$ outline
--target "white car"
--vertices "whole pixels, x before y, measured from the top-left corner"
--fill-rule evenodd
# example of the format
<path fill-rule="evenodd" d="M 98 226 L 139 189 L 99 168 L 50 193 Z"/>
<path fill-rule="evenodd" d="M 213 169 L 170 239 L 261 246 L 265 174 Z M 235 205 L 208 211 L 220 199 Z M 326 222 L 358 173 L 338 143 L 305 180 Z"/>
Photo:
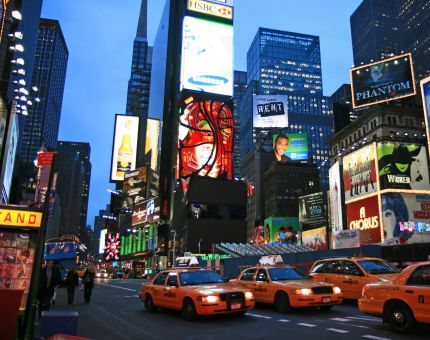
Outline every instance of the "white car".
<path fill-rule="evenodd" d="M 96 273 L 96 277 L 99 278 L 108 278 L 108 274 L 107 271 L 102 269 L 103 270 L 101 270 Z"/>

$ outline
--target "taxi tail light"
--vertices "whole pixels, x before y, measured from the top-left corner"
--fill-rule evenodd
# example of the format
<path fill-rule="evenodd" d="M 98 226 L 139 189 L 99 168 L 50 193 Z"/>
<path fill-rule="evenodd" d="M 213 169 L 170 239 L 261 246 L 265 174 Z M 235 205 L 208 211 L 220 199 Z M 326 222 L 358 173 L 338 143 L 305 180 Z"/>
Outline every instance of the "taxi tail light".
<path fill-rule="evenodd" d="M 365 286 L 363 286 L 361 292 L 361 296 L 364 296 L 365 292 Z"/>
<path fill-rule="evenodd" d="M 333 290 L 334 294 L 341 294 L 342 293 L 341 288 L 337 287 L 334 287 Z"/>
<path fill-rule="evenodd" d="M 254 299 L 254 297 L 253 293 L 249 291 L 250 292 L 245 292 L 245 299 L 249 300 Z"/>
<path fill-rule="evenodd" d="M 302 288 L 304 289 L 298 289 L 296 290 L 296 294 L 301 295 L 310 295 L 312 292 L 312 290 L 307 288 Z"/>

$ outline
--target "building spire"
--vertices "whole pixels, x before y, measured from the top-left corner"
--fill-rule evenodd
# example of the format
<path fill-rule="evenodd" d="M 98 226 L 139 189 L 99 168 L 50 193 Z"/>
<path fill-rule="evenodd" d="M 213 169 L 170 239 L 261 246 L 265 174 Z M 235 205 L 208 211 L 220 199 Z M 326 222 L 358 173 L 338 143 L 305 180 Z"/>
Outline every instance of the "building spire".
<path fill-rule="evenodd" d="M 147 39 L 147 0 L 142 0 L 141 3 L 141 7 L 140 12 L 138 25 L 137 29 L 136 38 L 142 38 Z"/>

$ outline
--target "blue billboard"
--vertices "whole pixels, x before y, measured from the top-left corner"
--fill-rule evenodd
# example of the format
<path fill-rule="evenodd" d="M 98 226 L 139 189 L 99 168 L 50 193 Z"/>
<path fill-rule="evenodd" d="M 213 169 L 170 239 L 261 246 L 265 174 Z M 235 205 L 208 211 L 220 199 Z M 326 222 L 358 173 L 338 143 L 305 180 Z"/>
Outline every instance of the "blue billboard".
<path fill-rule="evenodd" d="M 51 243 L 46 243 L 45 246 L 45 260 L 53 260 L 72 259 L 76 257 L 76 244 L 73 242 L 53 242 Z"/>

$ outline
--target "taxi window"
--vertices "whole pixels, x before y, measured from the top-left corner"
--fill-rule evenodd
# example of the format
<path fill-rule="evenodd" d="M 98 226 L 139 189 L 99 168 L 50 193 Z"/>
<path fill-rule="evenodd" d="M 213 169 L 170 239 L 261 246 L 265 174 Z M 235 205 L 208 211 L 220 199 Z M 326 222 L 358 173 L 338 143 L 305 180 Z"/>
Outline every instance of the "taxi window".
<path fill-rule="evenodd" d="M 169 273 L 168 272 L 164 272 L 162 273 L 155 279 L 154 284 L 155 285 L 164 285 L 166 278 L 167 277 Z"/>
<path fill-rule="evenodd" d="M 367 273 L 372 274 L 383 274 L 398 273 L 399 271 L 398 269 L 388 263 L 388 262 L 376 260 L 359 260 L 358 263 Z"/>
<path fill-rule="evenodd" d="M 414 269 L 416 270 L 412 273 L 407 282 L 408 285 L 430 286 L 430 265 L 424 265 Z"/>
<path fill-rule="evenodd" d="M 222 283 L 224 282 L 222 278 L 216 272 L 208 270 L 200 270 L 198 271 L 180 272 L 179 277 L 181 286 L 185 286 L 205 284 Z"/>
<path fill-rule="evenodd" d="M 304 275 L 294 268 L 270 268 L 269 270 L 269 274 L 272 281 L 293 280 L 304 280 L 309 279 L 311 278 L 306 275 Z"/>
<path fill-rule="evenodd" d="M 328 274 L 341 274 L 341 265 L 342 261 L 336 260 L 334 261 L 327 261 L 327 263 L 325 267 L 324 272 Z"/>
<path fill-rule="evenodd" d="M 267 274 L 266 270 L 262 269 L 260 269 L 257 274 L 256 279 L 256 281 L 265 282 L 269 281 L 268 280 Z"/>
<path fill-rule="evenodd" d="M 257 269 L 255 268 L 251 269 L 249 269 L 244 272 L 240 278 L 241 281 L 253 281 L 254 277 L 255 274 Z"/>
<path fill-rule="evenodd" d="M 178 282 L 176 273 L 171 273 L 168 277 L 167 281 L 167 285 L 169 286 L 173 286 L 177 287 L 178 286 Z"/>
<path fill-rule="evenodd" d="M 350 261 L 342 261 L 341 268 L 340 267 L 341 274 L 348 275 L 360 276 L 364 276 L 363 272 L 360 269 L 354 262 Z"/>
<path fill-rule="evenodd" d="M 319 262 L 321 263 L 317 263 L 312 270 L 312 273 L 325 273 L 326 269 L 327 262 Z"/>

